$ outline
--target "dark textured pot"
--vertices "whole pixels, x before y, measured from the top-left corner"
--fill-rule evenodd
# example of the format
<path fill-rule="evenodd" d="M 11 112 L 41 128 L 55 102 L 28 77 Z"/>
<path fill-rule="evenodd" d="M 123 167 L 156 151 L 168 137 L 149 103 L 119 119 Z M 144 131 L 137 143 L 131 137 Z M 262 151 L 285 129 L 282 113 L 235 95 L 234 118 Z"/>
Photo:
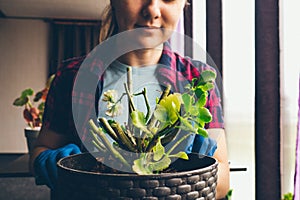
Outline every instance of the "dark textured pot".
<path fill-rule="evenodd" d="M 30 155 L 34 147 L 38 136 L 40 131 L 40 129 L 24 129 L 26 139 L 27 143 L 28 151 Z"/>
<path fill-rule="evenodd" d="M 215 195 L 217 182 L 217 162 L 214 158 L 205 156 L 201 157 L 195 154 L 190 154 L 188 161 L 179 159 L 172 163 L 172 168 L 177 170 L 175 173 L 165 173 L 150 175 L 124 174 L 114 174 L 94 172 L 91 170 L 98 164 L 90 153 L 84 153 L 71 156 L 61 159 L 58 163 L 58 184 L 54 196 L 55 199 L 104 199 L 125 199 L 132 200 L 139 199 L 150 200 L 189 199 L 208 200 L 215 199 Z"/>

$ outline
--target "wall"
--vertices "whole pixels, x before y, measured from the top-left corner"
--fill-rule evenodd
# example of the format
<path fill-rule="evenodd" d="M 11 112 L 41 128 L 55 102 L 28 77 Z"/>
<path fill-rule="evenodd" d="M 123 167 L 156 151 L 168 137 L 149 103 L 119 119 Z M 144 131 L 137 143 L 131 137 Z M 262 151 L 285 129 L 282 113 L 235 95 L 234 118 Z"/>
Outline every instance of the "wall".
<path fill-rule="evenodd" d="M 281 162 L 282 194 L 294 191 L 294 182 L 295 160 L 295 152 L 297 128 L 298 116 L 297 117 L 298 111 L 299 81 L 300 69 L 299 56 L 300 36 L 300 28 L 295 24 L 299 24 L 300 12 L 299 14 L 300 2 L 297 0 L 290 0 L 288 1 L 280 0 L 280 14 L 281 46 L 281 116 L 281 137 L 282 147 Z"/>
<path fill-rule="evenodd" d="M 48 61 L 48 37 L 49 27 L 44 21 L 38 20 L 0 19 L 0 58 L 1 62 L 0 67 L 0 94 L 1 104 L 0 108 L 1 118 L 0 122 L 1 126 L 0 153 L 12 153 L 27 152 L 27 148 L 24 133 L 25 122 L 22 116 L 23 109 L 12 105 L 13 100 L 20 95 L 21 91 L 26 88 L 31 87 L 35 90 L 39 90 L 43 88 L 46 80 Z"/>

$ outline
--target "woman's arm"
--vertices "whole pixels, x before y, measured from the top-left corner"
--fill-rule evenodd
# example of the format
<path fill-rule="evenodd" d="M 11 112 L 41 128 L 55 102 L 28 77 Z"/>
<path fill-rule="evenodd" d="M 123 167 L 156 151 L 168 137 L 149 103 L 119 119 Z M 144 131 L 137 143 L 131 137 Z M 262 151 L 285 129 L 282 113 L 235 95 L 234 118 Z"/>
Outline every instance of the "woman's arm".
<path fill-rule="evenodd" d="M 58 134 L 55 132 L 46 128 L 42 128 L 41 130 L 34 149 L 31 155 L 30 156 L 30 170 L 32 174 L 34 174 L 34 170 L 33 166 L 35 158 L 42 152 L 49 149 L 57 149 L 68 144 L 68 140 L 67 139 L 64 135 Z"/>
<path fill-rule="evenodd" d="M 224 129 L 218 128 L 214 128 L 212 129 L 208 129 L 209 135 L 211 137 L 217 141 L 217 149 L 213 156 L 218 162 L 218 180 L 216 198 L 220 199 L 224 198 L 229 190 L 230 185 L 229 178 L 229 167 L 227 151 L 227 147 L 225 133 Z"/>

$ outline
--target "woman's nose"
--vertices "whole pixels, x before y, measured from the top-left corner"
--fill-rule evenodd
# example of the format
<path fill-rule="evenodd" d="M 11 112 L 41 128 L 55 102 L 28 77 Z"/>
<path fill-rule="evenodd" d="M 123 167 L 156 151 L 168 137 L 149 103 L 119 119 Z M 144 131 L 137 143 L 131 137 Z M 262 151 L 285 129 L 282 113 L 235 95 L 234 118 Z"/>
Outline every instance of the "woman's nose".
<path fill-rule="evenodd" d="M 143 8 L 142 13 L 143 17 L 144 17 L 148 20 L 153 20 L 158 18 L 161 17 L 161 11 L 160 4 L 159 0 L 147 0 Z"/>

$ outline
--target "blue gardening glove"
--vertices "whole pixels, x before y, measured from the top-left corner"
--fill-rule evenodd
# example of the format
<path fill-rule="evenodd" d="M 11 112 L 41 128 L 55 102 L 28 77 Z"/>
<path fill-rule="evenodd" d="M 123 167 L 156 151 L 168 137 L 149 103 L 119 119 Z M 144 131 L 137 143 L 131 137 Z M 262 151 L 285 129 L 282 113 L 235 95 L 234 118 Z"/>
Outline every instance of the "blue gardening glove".
<path fill-rule="evenodd" d="M 217 148 L 217 142 L 213 139 L 208 137 L 206 138 L 202 137 L 204 136 L 196 135 L 194 139 L 193 145 L 192 152 L 199 153 L 201 155 L 213 156 L 213 155 Z"/>
<path fill-rule="evenodd" d="M 34 163 L 34 167 L 36 178 L 35 176 L 36 184 L 39 185 L 46 185 L 53 190 L 57 179 L 57 161 L 62 158 L 71 155 L 81 153 L 81 152 L 78 146 L 74 144 L 69 144 L 65 146 L 58 149 L 52 150 L 47 150 L 43 152 L 35 159 Z"/>

